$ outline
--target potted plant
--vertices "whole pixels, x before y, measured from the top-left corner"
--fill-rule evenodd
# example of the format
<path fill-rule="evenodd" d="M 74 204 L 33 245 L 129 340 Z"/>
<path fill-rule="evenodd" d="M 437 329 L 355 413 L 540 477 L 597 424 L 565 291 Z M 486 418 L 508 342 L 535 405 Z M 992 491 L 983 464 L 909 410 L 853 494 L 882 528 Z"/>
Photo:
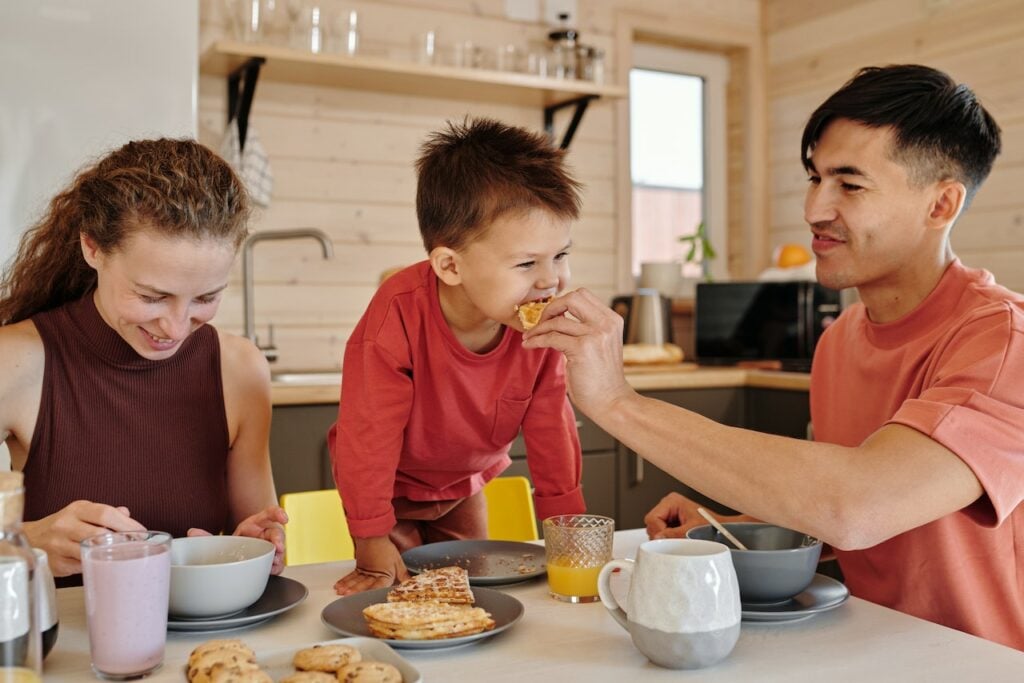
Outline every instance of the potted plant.
<path fill-rule="evenodd" d="M 695 263 L 701 266 L 705 281 L 711 282 L 712 276 L 709 264 L 717 255 L 708 238 L 705 221 L 701 221 L 692 235 L 679 237 L 679 241 L 688 246 L 687 251 L 683 258 L 686 263 Z"/>

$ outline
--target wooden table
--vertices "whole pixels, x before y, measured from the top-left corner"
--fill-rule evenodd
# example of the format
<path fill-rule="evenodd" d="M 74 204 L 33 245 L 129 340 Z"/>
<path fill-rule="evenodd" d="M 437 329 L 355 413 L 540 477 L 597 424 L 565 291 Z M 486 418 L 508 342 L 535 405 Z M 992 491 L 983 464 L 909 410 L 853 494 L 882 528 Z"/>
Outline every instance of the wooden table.
<path fill-rule="evenodd" d="M 627 634 L 614 622 L 600 603 L 572 605 L 550 599 L 543 578 L 502 589 L 525 604 L 525 616 L 506 632 L 468 646 L 446 651 L 399 651 L 429 681 L 523 682 L 533 680 L 594 683 L 604 681 L 813 681 L 817 683 L 843 681 L 1020 681 L 1024 675 L 1024 653 L 854 598 L 837 609 L 794 623 L 743 623 L 740 639 L 730 657 L 714 667 L 690 672 L 671 671 L 654 666 L 633 647 Z M 331 585 L 354 565 L 351 561 L 286 568 L 285 574 L 306 584 L 310 595 L 301 605 L 260 626 L 214 634 L 169 633 L 164 667 L 147 680 L 162 681 L 184 680 L 182 668 L 190 650 L 211 637 L 241 637 L 258 652 L 342 637 L 321 623 L 320 611 L 336 598 Z M 55 648 L 47 660 L 44 673 L 46 682 L 78 681 L 92 679 L 81 587 L 59 590 L 60 634 Z M 642 529 L 616 532 L 614 557 L 632 557 L 645 536 Z"/>

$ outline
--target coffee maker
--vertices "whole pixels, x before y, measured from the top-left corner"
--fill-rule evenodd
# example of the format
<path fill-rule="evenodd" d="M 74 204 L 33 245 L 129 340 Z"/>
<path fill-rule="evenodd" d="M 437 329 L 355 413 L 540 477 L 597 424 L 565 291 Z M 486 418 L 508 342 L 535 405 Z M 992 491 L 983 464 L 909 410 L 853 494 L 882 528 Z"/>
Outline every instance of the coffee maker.
<path fill-rule="evenodd" d="M 658 290 L 647 288 L 639 288 L 635 294 L 613 297 L 611 308 L 624 318 L 624 327 L 623 342 L 628 344 L 635 343 L 642 343 L 660 345 L 673 342 L 671 315 L 671 299 L 661 294 Z"/>

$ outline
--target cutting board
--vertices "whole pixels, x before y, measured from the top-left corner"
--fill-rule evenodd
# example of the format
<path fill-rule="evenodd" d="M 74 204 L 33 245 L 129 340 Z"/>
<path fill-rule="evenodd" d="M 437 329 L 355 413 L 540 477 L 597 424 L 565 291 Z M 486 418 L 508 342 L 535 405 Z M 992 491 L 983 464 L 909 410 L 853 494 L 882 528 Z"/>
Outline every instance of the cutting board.
<path fill-rule="evenodd" d="M 648 374 L 661 373 L 684 372 L 692 371 L 697 369 L 697 364 L 690 362 L 683 362 L 679 363 L 653 364 L 640 364 L 624 365 L 624 374 Z"/>

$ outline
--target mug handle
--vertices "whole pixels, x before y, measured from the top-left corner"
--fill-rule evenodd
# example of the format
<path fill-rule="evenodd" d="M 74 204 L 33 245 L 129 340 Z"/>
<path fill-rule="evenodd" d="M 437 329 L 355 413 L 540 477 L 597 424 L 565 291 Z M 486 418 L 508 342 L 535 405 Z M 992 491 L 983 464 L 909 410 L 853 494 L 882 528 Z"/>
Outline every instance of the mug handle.
<path fill-rule="evenodd" d="M 611 615 L 622 627 L 628 631 L 627 615 L 616 599 L 610 587 L 610 579 L 614 569 L 619 569 L 623 572 L 629 574 L 631 582 L 634 561 L 631 559 L 610 560 L 603 566 L 598 577 L 598 590 L 601 601 Z"/>

